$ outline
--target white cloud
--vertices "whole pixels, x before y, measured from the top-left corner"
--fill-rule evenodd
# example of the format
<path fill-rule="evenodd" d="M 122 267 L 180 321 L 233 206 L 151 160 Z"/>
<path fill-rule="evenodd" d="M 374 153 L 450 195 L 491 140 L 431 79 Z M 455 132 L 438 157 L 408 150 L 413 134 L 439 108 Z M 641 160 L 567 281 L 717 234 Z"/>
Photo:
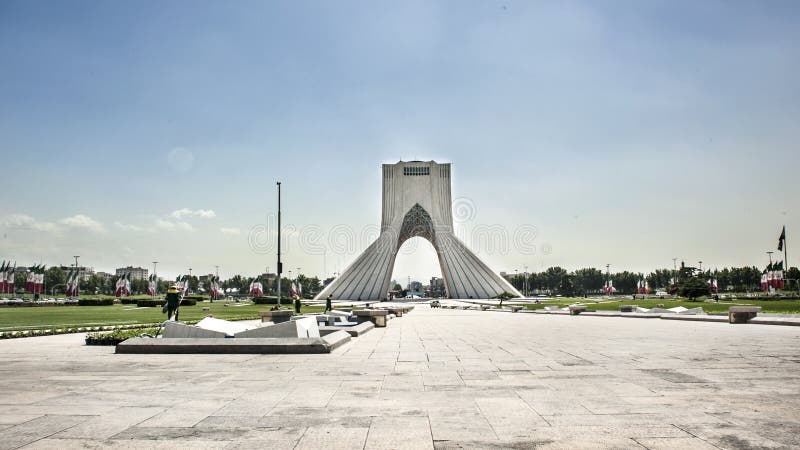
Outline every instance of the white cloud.
<path fill-rule="evenodd" d="M 159 229 L 167 231 L 181 230 L 182 231 L 194 231 L 192 225 L 185 222 L 174 222 L 166 220 L 160 219 L 156 219 L 155 226 Z"/>
<path fill-rule="evenodd" d="M 212 210 L 208 209 L 208 210 L 201 209 L 193 210 L 186 208 L 182 208 L 174 211 L 169 215 L 176 219 L 180 219 L 186 217 L 212 218 L 216 217 L 216 213 Z"/>
<path fill-rule="evenodd" d="M 60 220 L 59 223 L 66 226 L 74 228 L 81 228 L 100 233 L 107 232 L 103 224 L 83 214 L 77 214 L 77 215 Z"/>
<path fill-rule="evenodd" d="M 182 147 L 177 147 L 169 151 L 167 158 L 169 164 L 173 170 L 183 173 L 189 172 L 192 169 L 194 161 L 194 156 L 192 152 Z"/>
<path fill-rule="evenodd" d="M 57 224 L 50 222 L 42 222 L 38 221 L 32 217 L 25 214 L 12 214 L 5 219 L 1 224 L 5 227 L 15 229 L 23 229 L 48 232 L 55 232 L 60 230 Z"/>
<path fill-rule="evenodd" d="M 220 228 L 220 230 L 223 234 L 228 235 L 240 235 L 242 231 L 238 228 L 232 227 L 222 227 L 224 228 Z"/>
<path fill-rule="evenodd" d="M 124 224 L 120 222 L 115 222 L 114 225 L 119 229 L 124 231 L 128 231 L 137 232 L 146 231 L 143 227 L 131 224 Z"/>

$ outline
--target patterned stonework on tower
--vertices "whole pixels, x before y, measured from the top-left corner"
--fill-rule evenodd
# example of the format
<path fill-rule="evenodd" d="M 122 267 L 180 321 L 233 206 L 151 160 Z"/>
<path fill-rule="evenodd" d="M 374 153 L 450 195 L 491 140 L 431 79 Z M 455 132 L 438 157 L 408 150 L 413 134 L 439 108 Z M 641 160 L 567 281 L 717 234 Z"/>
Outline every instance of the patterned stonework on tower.
<path fill-rule="evenodd" d="M 503 278 L 494 272 L 454 235 L 451 205 L 451 188 L 450 165 L 433 162 L 412 161 L 383 165 L 382 223 L 379 237 L 339 276 L 317 295 L 318 299 L 326 298 L 330 293 L 335 299 L 358 300 L 378 300 L 386 297 L 397 253 L 402 244 L 409 238 L 419 236 L 431 242 L 438 256 L 447 296 L 451 298 L 491 298 L 505 291 L 521 297 L 521 294 Z"/>

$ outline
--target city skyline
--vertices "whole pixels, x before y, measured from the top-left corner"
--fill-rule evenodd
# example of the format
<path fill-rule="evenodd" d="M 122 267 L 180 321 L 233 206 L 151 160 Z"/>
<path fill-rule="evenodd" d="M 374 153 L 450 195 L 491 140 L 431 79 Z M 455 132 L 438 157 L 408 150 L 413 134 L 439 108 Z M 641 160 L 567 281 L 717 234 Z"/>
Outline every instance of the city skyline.
<path fill-rule="evenodd" d="M 672 267 L 674 258 L 706 267 L 765 265 L 785 224 L 791 265 L 797 266 L 792 237 L 800 227 L 800 212 L 793 207 L 800 190 L 792 181 L 800 160 L 798 53 L 800 7 L 792 1 L 763 4 L 708 2 L 447 3 L 411 1 L 400 4 L 236 3 L 165 4 L 4 2 L 0 10 L 0 55 L 8 68 L 0 76 L 0 153 L 8 194 L 0 218 L 0 258 L 23 264 L 69 265 L 78 254 L 82 264 L 106 271 L 129 265 L 150 268 L 153 260 L 167 277 L 187 273 L 253 274 L 275 269 L 276 180 L 283 182 L 284 268 L 320 277 L 342 271 L 368 244 L 380 223 L 380 165 L 406 159 L 453 163 L 454 215 L 460 235 L 496 271 L 539 271 L 551 266 L 643 271 Z M 393 278 L 441 276 L 433 248 L 416 238 L 398 256 Z M 506 247 L 489 250 L 483 232 L 506 234 Z M 520 229 L 534 232 L 531 246 L 520 246 L 513 236 Z"/>

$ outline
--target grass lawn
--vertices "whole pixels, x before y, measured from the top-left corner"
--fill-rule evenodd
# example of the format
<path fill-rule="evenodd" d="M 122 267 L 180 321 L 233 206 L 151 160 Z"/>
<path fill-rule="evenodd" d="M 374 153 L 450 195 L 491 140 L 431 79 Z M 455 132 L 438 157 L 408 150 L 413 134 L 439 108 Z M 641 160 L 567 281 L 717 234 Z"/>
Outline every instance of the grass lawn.
<path fill-rule="evenodd" d="M 144 323 L 156 323 L 166 320 L 166 315 L 161 312 L 161 307 L 139 308 L 134 305 L 113 305 L 111 306 L 64 306 L 42 307 L 16 307 L 0 308 L 0 331 L 8 331 L 32 329 L 131 324 Z M 270 309 L 272 305 L 257 305 L 246 303 L 199 302 L 196 306 L 181 306 L 179 317 L 181 321 L 199 320 L 209 314 L 221 319 L 259 319 L 258 311 L 265 311 Z M 325 306 L 302 306 L 301 313 L 323 312 Z M 202 307 L 209 307 L 210 311 L 203 311 Z"/>
<path fill-rule="evenodd" d="M 662 300 L 658 299 L 636 300 L 627 299 L 619 301 L 610 301 L 606 299 L 561 298 L 557 299 L 548 299 L 540 304 L 525 304 L 528 309 L 540 309 L 550 305 L 558 305 L 565 306 L 572 303 L 579 302 L 587 305 L 589 309 L 618 311 L 620 305 L 635 305 L 645 308 L 652 308 L 659 304 L 663 304 L 665 308 L 680 306 L 688 308 L 702 307 L 706 313 L 727 313 L 729 306 L 750 305 L 762 307 L 762 312 L 775 313 L 800 313 L 800 300 L 766 300 L 750 299 L 722 300 L 717 303 L 700 301 L 692 302 L 682 299 L 675 300 L 667 299 Z"/>

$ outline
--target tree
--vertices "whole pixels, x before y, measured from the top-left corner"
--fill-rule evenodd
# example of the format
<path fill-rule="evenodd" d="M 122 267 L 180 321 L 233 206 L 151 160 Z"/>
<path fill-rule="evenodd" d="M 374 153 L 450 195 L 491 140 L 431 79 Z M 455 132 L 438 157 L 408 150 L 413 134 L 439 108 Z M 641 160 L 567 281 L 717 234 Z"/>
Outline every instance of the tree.
<path fill-rule="evenodd" d="M 394 291 L 400 291 L 402 290 L 402 286 L 399 284 L 395 284 L 393 288 Z M 328 283 L 326 282 L 325 284 L 327 285 Z"/>
<path fill-rule="evenodd" d="M 688 299 L 691 301 L 695 301 L 698 297 L 709 295 L 710 291 L 710 287 L 706 281 L 699 277 L 690 277 L 680 284 L 679 291 L 679 295 Z"/>
<path fill-rule="evenodd" d="M 583 268 L 575 271 L 572 275 L 573 286 L 582 294 L 591 293 L 596 293 L 601 291 L 605 282 L 605 276 L 599 269 L 593 268 Z"/>
<path fill-rule="evenodd" d="M 66 282 L 66 275 L 63 270 L 58 267 L 51 267 L 45 271 L 44 281 L 48 290 L 52 293 L 52 289 L 58 287 L 57 291 L 64 292 L 64 285 Z"/>
<path fill-rule="evenodd" d="M 662 289 L 667 290 L 672 286 L 673 282 L 672 280 L 675 275 L 673 269 L 657 269 L 646 277 L 649 287 L 652 290 Z"/>
<path fill-rule="evenodd" d="M 635 293 L 639 282 L 643 276 L 642 275 L 626 271 L 612 274 L 613 286 L 619 294 L 631 294 Z"/>
<path fill-rule="evenodd" d="M 800 270 L 796 267 L 790 267 L 786 273 L 786 277 L 787 281 L 786 288 L 787 289 L 797 288 L 800 281 Z"/>

